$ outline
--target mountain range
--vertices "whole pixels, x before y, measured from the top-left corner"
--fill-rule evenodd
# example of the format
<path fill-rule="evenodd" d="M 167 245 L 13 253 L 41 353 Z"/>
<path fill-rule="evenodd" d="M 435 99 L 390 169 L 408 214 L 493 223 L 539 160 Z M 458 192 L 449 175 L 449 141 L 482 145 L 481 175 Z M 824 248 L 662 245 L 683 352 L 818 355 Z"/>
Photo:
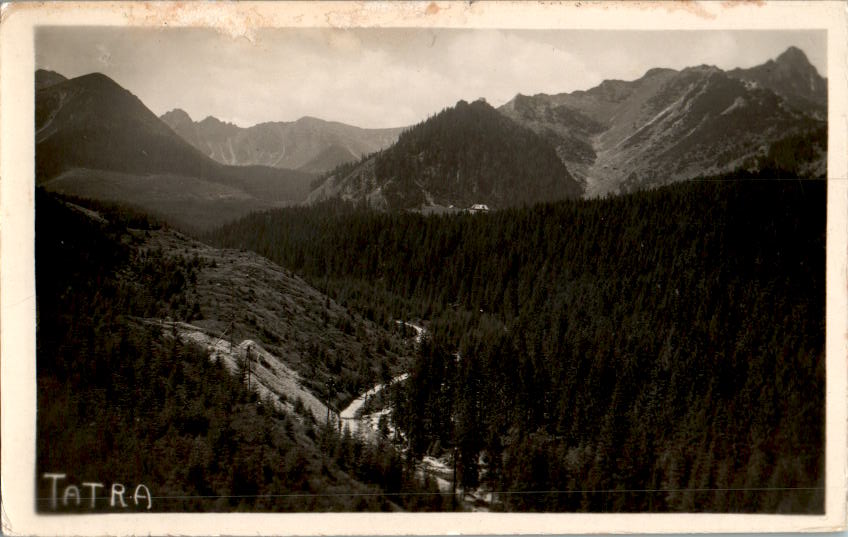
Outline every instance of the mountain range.
<path fill-rule="evenodd" d="M 482 203 L 494 209 L 559 199 L 622 193 L 739 169 L 758 171 L 776 162 L 791 163 L 788 173 L 822 178 L 826 172 L 827 80 L 819 75 L 801 50 L 792 46 L 776 58 L 756 67 L 725 71 L 707 64 L 678 70 L 655 67 L 634 81 L 608 80 L 589 90 L 557 94 L 518 95 L 496 110 L 483 100 L 459 103 L 408 129 L 367 129 L 306 117 L 291 123 L 269 123 L 243 128 L 209 117 L 197 123 L 179 108 L 158 117 L 136 97 L 106 76 L 95 73 L 68 80 L 57 73 L 41 70 L 36 73 L 36 179 L 50 191 L 133 204 L 188 228 L 207 229 L 254 211 L 288 204 L 341 198 L 385 209 L 450 210 Z"/>
<path fill-rule="evenodd" d="M 196 148 L 218 162 L 233 165 L 260 165 L 301 170 L 312 173 L 321 173 L 387 147 L 395 142 L 403 128 L 365 129 L 336 122 L 330 122 L 311 117 L 304 117 L 293 122 L 268 122 L 245 128 L 209 116 L 199 122 L 194 122 L 187 113 L 180 109 L 174 109 L 159 117 L 178 134 Z"/>
<path fill-rule="evenodd" d="M 555 147 L 560 157 L 572 173 L 583 181 L 589 196 L 640 189 L 705 174 L 713 174 L 748 166 L 767 153 L 770 145 L 789 135 L 821 129 L 826 124 L 827 82 L 817 72 L 800 49 L 791 47 L 776 59 L 752 68 L 727 71 L 704 65 L 679 70 L 653 68 L 635 81 L 606 80 L 590 90 L 552 95 L 517 96 L 499 109 L 503 114 L 539 133 Z"/>
<path fill-rule="evenodd" d="M 713 66 L 702 65 L 679 70 L 656 68 L 634 81 L 607 80 L 590 90 L 552 95 L 517 96 L 496 110 L 483 102 L 461 103 L 404 132 L 395 145 L 352 166 L 341 166 L 310 194 L 308 202 L 335 197 L 351 200 L 364 200 L 376 207 L 400 208 L 467 207 L 478 202 L 493 208 L 580 196 L 592 197 L 655 187 L 676 181 L 742 169 L 757 171 L 773 160 L 776 146 L 804 155 L 782 160 L 794 163 L 787 173 L 824 176 L 826 149 L 827 84 L 799 49 L 792 47 L 775 59 L 754 68 L 725 71 Z"/>

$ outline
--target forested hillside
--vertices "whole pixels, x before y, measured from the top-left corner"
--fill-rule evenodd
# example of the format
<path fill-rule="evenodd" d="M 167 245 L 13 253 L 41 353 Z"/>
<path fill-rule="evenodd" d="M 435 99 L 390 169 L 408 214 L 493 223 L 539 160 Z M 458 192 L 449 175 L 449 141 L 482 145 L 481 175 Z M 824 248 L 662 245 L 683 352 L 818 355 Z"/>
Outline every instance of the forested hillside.
<path fill-rule="evenodd" d="M 220 229 L 211 239 L 222 245 L 248 248 L 296 271 L 330 295 L 372 317 L 421 317 L 428 320 L 431 337 L 422 346 L 405 388 L 395 390 L 395 420 L 418 455 L 456 448 L 460 484 L 499 492 L 493 506 L 513 510 L 823 512 L 825 230 L 826 182 L 784 179 L 771 168 L 758 173 L 729 174 L 605 200 L 569 201 L 477 215 L 430 216 L 378 213 L 337 203 L 254 215 Z"/>
<path fill-rule="evenodd" d="M 445 207 L 452 205 L 464 208 L 476 203 L 487 204 L 494 208 L 517 206 L 543 201 L 578 197 L 582 192 L 581 187 L 558 158 L 556 151 L 538 134 L 506 117 L 482 100 L 470 103 L 461 101 L 401 133 L 395 144 L 362 161 L 358 166 L 343 165 L 329 174 L 323 184 L 310 194 L 310 200 L 319 201 L 333 197 L 356 201 L 366 201 L 373 207 L 396 209 L 413 209 L 436 206 Z"/>
<path fill-rule="evenodd" d="M 149 487 L 154 511 L 267 511 L 445 509 L 452 505 L 382 438 L 372 444 L 323 423 L 298 400 L 291 405 L 259 396 L 202 346 L 190 344 L 178 336 L 175 325 L 162 329 L 158 321 L 196 322 L 215 311 L 203 283 L 211 265 L 228 261 L 196 255 L 189 240 L 155 252 L 149 249 L 152 236 L 179 236 L 126 207 L 90 203 L 87 209 L 38 191 L 36 201 L 37 373 L 37 482 L 40 511 L 90 510 L 86 488 L 84 502 L 62 501 L 50 508 L 51 484 L 42 474 L 56 472 L 67 474 L 65 484 L 110 480 L 127 484 L 129 497 L 137 483 Z M 346 346 L 347 357 L 305 366 L 319 383 L 328 372 L 353 384 L 339 383 L 339 394 L 370 381 L 368 367 L 377 368 L 381 360 L 359 343 L 353 343 L 328 323 L 336 318 L 351 324 L 338 306 L 325 308 L 326 322 L 315 325 Z M 282 356 L 296 351 L 298 343 L 274 338 L 267 346 Z M 309 310 L 294 324 L 301 337 L 308 336 Z M 95 510 L 109 510 L 108 490 L 100 490 Z M 264 323 L 262 310 L 241 312 L 251 323 Z M 369 328 L 360 323 L 347 330 L 361 332 L 360 341 L 366 341 Z M 356 369 L 360 351 L 371 358 L 365 369 Z M 289 303 L 300 309 L 302 289 L 296 289 Z M 328 352 L 314 345 L 317 360 Z M 272 325 L 271 335 L 284 333 Z M 253 303 L 262 304 L 261 297 L 252 296 Z"/>

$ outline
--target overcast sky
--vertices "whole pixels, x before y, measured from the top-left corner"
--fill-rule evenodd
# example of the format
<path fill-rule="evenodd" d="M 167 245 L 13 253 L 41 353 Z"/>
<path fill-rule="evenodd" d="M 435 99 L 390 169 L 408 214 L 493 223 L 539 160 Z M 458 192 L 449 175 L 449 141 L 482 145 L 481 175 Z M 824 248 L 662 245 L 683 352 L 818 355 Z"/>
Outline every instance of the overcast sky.
<path fill-rule="evenodd" d="M 605 79 L 634 80 L 653 67 L 679 68 L 707 63 L 725 69 L 754 66 L 775 57 L 792 44 L 802 49 L 822 76 L 826 76 L 826 34 L 822 31 L 643 31 L 364 29 L 349 30 L 305 29 L 267 30 L 256 32 L 254 42 L 201 29 L 172 29 L 49 27 L 36 31 L 36 65 L 72 77 L 94 72 L 104 73 L 135 94 L 157 114 L 181 107 L 197 121 L 209 115 L 246 127 L 265 121 L 292 121 L 306 115 L 367 127 L 403 126 L 418 122 L 463 98 L 469 101 L 482 97 L 497 107 L 517 94 L 556 93 L 591 88 Z"/>

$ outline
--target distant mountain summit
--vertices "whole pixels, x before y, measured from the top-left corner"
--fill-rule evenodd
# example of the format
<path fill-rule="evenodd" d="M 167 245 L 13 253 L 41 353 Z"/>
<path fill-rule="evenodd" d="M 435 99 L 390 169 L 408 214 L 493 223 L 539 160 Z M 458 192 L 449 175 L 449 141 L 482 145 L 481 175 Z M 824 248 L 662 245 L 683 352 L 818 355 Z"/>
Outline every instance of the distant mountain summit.
<path fill-rule="evenodd" d="M 231 165 L 261 165 L 294 169 L 318 173 L 328 171 L 341 164 L 357 160 L 364 155 L 380 150 L 394 143 L 403 128 L 377 129 L 367 129 L 305 116 L 294 122 L 268 122 L 245 128 L 209 116 L 199 122 L 194 122 L 187 113 L 179 108 L 162 115 L 161 119 L 181 137 L 197 149 L 218 162 Z"/>
<path fill-rule="evenodd" d="M 757 67 L 726 72 L 714 66 L 701 65 L 680 70 L 652 69 L 635 81 L 608 80 L 589 90 L 555 95 L 517 96 L 499 109 L 503 114 L 532 129 L 554 146 L 560 158 L 573 174 L 586 185 L 586 194 L 590 196 L 634 190 L 707 174 L 720 173 L 742 167 L 755 167 L 783 138 L 821 131 L 826 123 L 827 84 L 799 49 L 792 47 L 777 58 Z M 825 147 L 810 151 L 818 162 L 808 163 L 807 169 L 822 170 Z"/>
<path fill-rule="evenodd" d="M 194 129 L 194 122 L 190 116 L 186 112 L 181 109 L 174 109 L 160 116 L 160 119 L 173 130 L 176 132 L 179 131 L 185 132 L 185 134 L 181 134 L 181 137 L 188 142 L 191 143 L 189 139 L 191 133 L 188 129 Z"/>
<path fill-rule="evenodd" d="M 806 112 L 814 114 L 826 120 L 827 100 L 827 80 L 821 76 L 809 61 L 803 51 L 796 47 L 790 47 L 774 60 L 770 60 L 764 64 L 748 69 L 735 69 L 727 72 L 732 77 L 756 83 L 763 87 L 771 90 L 786 99 L 788 103 Z"/>
<path fill-rule="evenodd" d="M 452 206 L 466 208 L 474 204 L 485 204 L 494 209 L 557 199 L 578 197 L 582 190 L 558 157 L 556 151 L 531 129 L 518 125 L 483 101 L 469 103 L 462 101 L 404 132 L 393 146 L 355 165 L 342 167 L 333 172 L 310 196 L 308 202 L 334 197 L 365 202 L 372 206 L 395 209 L 422 209 Z"/>

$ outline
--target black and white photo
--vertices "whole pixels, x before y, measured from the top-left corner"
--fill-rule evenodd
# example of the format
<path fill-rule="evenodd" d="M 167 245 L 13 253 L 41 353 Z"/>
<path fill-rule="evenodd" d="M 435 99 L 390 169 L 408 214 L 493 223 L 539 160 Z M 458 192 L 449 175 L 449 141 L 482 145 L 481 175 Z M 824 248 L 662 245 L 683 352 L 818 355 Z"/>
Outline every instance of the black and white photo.
<path fill-rule="evenodd" d="M 31 397 L 31 469 L 16 475 L 33 494 L 23 505 L 39 523 L 122 514 L 141 532 L 147 519 L 178 514 L 373 514 L 373 519 L 429 512 L 423 520 L 499 520 L 504 515 L 670 515 L 710 521 L 703 529 L 728 531 L 723 516 L 759 515 L 762 529 L 844 525 L 844 461 L 844 393 L 844 312 L 845 152 L 844 46 L 835 47 L 834 2 L 817 6 L 766 3 L 761 27 L 732 24 L 735 6 L 692 4 L 680 14 L 658 2 L 642 9 L 692 22 L 672 27 L 593 25 L 596 10 L 644 20 L 631 4 L 530 5 L 527 25 L 510 21 L 512 4 L 373 4 L 360 8 L 380 23 L 337 23 L 329 4 L 221 7 L 245 25 L 237 30 L 209 23 L 59 22 L 54 12 L 31 24 L 27 119 L 15 125 L 31 158 L 30 179 L 16 178 L 30 203 L 31 332 L 3 333 L 3 343 L 23 337 Z M 387 526 L 321 526 L 332 518 L 310 518 L 323 533 L 406 531 Z M 810 8 L 808 24 L 768 22 Z M 276 11 L 283 24 L 235 16 Z M 324 10 L 323 25 L 288 16 Z M 488 526 L 483 532 L 520 531 L 521 526 Z M 300 533 L 300 527 L 272 528 L 271 532 Z M 3 394 L 15 372 L 4 369 Z M 3 420 L 14 411 L 4 395 Z M 7 294 L 2 319 L 13 315 Z"/>

